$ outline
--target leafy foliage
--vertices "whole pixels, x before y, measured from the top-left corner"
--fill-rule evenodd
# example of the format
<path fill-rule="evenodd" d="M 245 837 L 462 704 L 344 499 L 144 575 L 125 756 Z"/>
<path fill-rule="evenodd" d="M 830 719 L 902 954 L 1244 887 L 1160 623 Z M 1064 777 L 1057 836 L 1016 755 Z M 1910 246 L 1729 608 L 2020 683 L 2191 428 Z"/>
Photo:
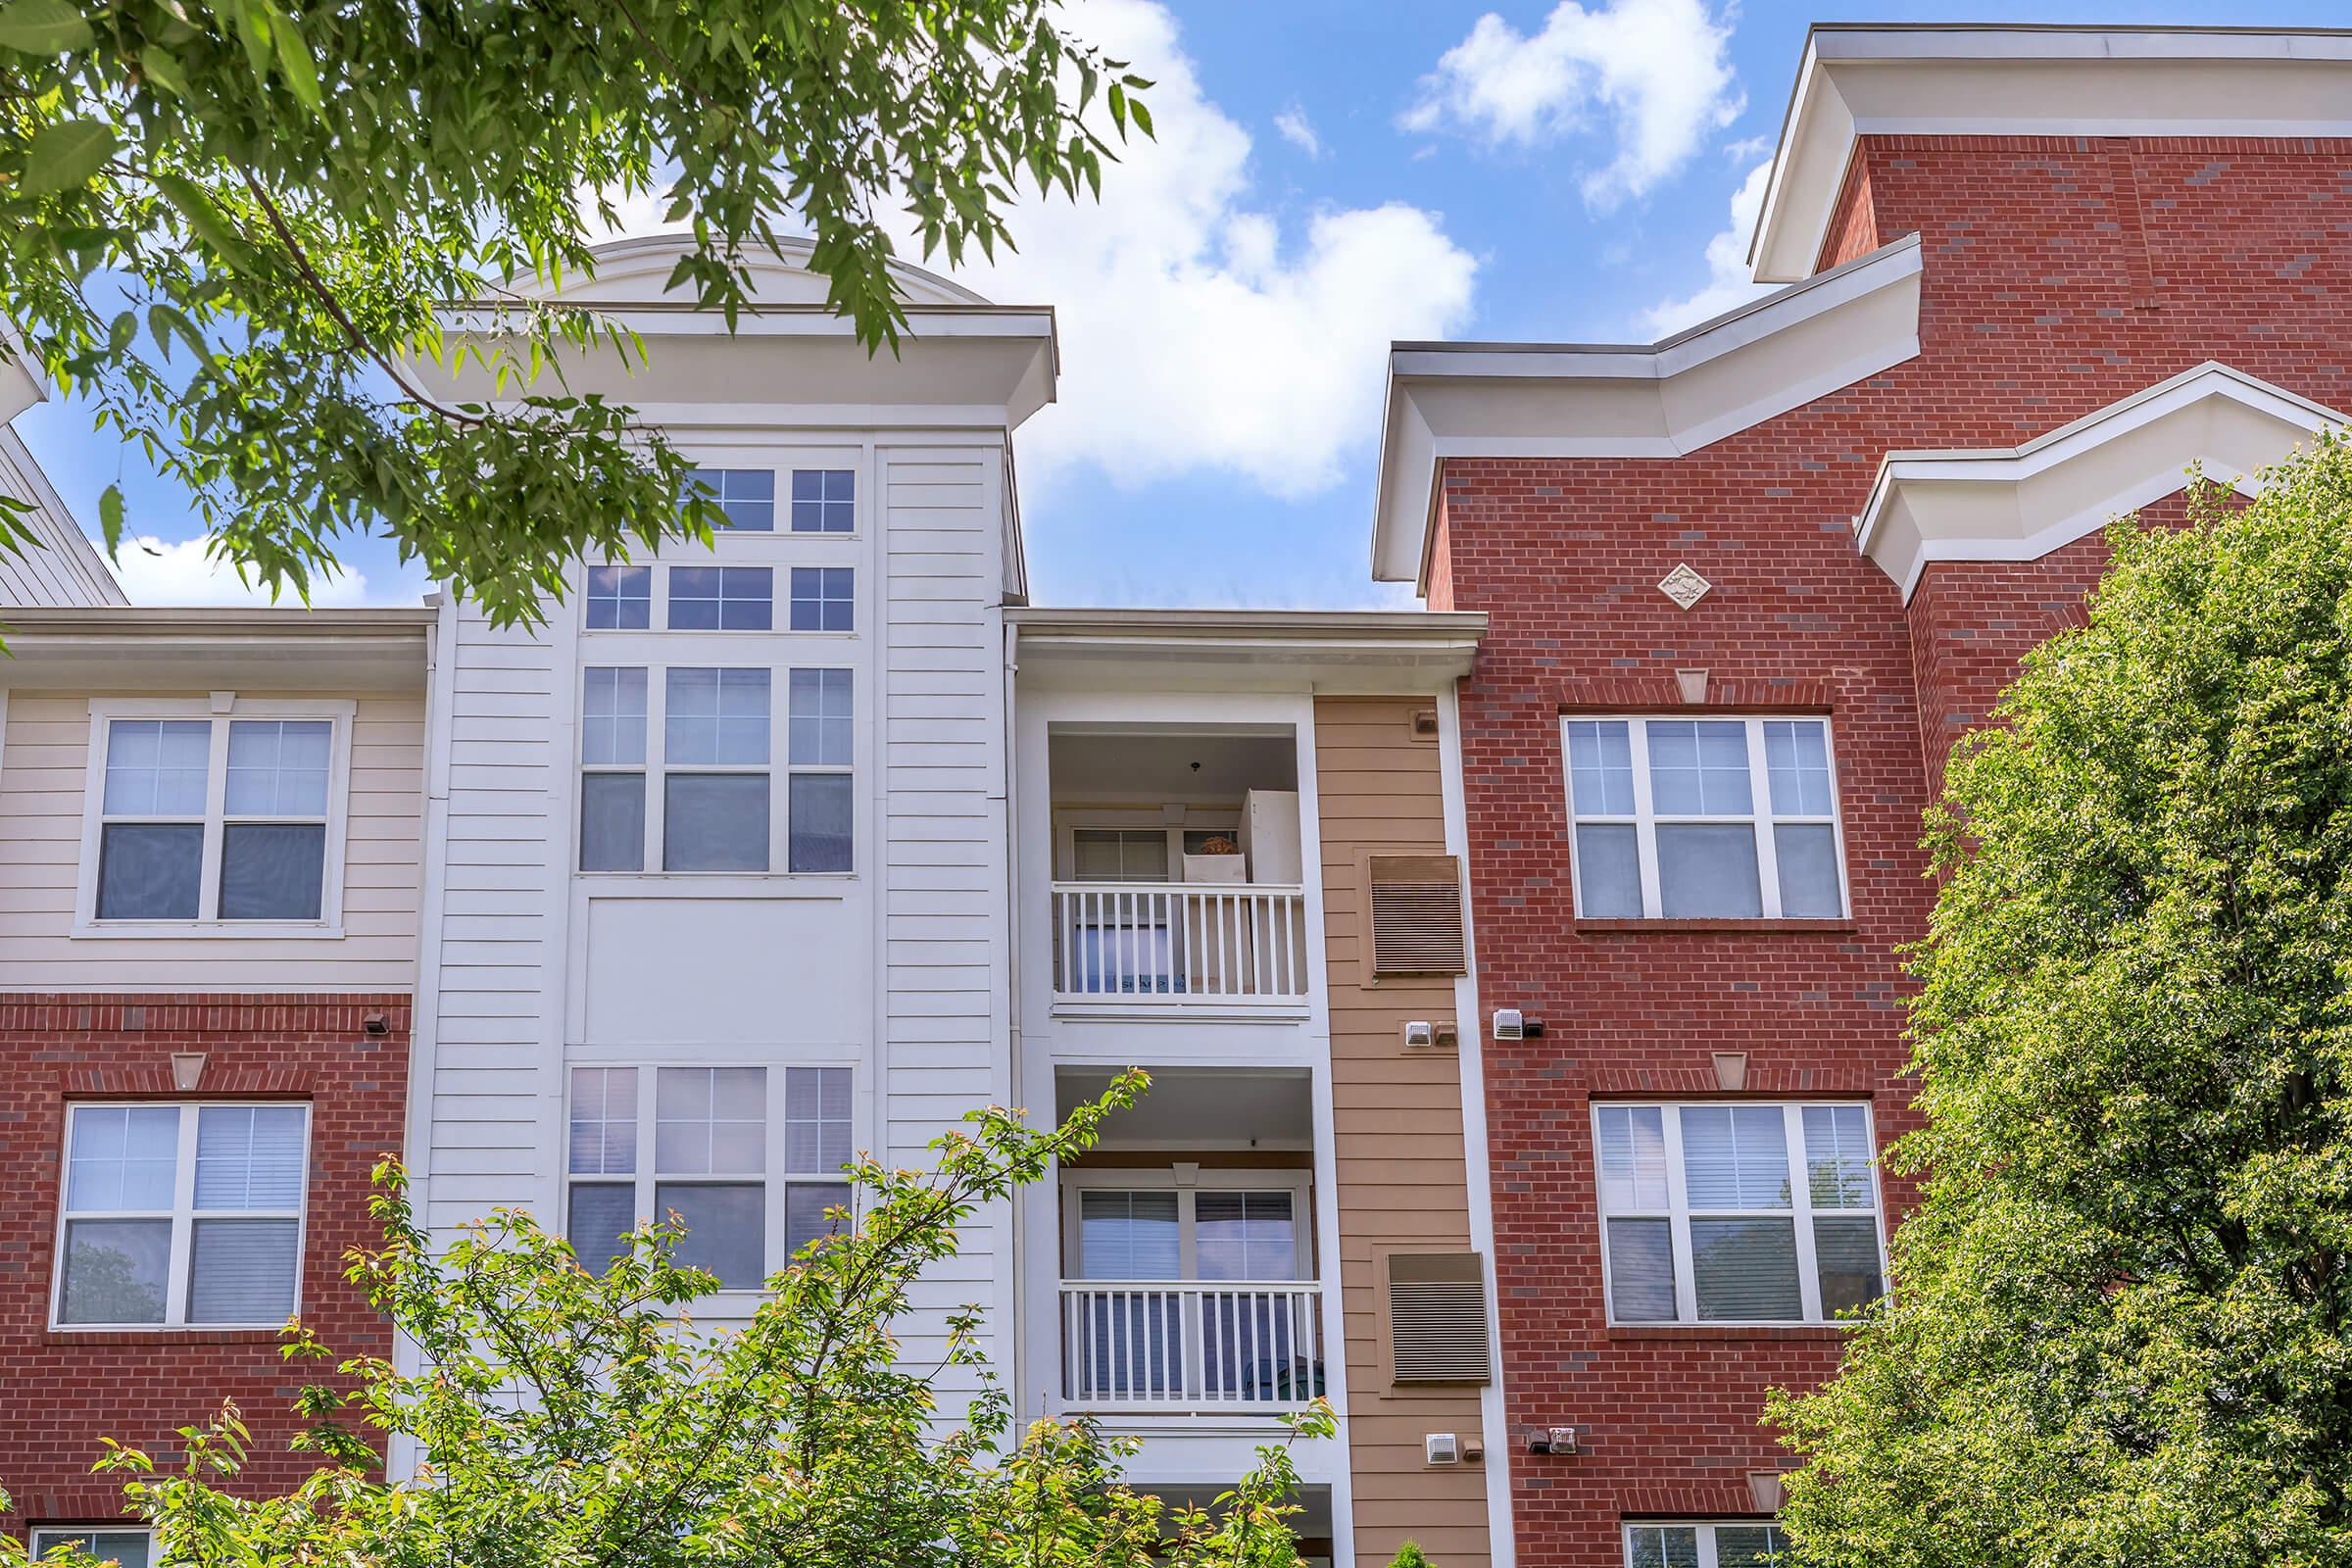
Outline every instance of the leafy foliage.
<path fill-rule="evenodd" d="M 1433 1568 L 1432 1563 L 1416 1541 L 1408 1540 L 1402 1543 L 1389 1564 L 1389 1568 Z"/>
<path fill-rule="evenodd" d="M 256 1498 L 236 1485 L 251 1439 L 233 1404 L 207 1428 L 186 1430 L 184 1465 L 169 1475 L 141 1451 L 118 1447 L 104 1460 L 162 1533 L 160 1559 L 188 1568 L 252 1568 L 292 1562 L 371 1564 L 383 1568 L 682 1568 L 760 1562 L 896 1568 L 1297 1568 L 1295 1467 L 1280 1444 L 1212 1509 L 1172 1513 L 1119 1480 L 1132 1440 L 1107 1440 L 1089 1421 L 1041 1421 L 1011 1437 L 1008 1401 L 984 1365 L 975 1314 L 958 1315 L 940 1365 L 908 1367 L 894 1330 L 918 1272 L 955 1255 L 958 1224 L 1093 1142 L 1104 1114 L 1131 1102 L 1146 1080 L 1133 1072 L 1053 1133 L 1034 1133 L 1005 1111 L 975 1112 L 969 1129 L 940 1141 L 931 1172 L 858 1165 L 861 1218 L 802 1250 L 745 1323 L 719 1331 L 695 1326 L 690 1309 L 717 1287 L 713 1276 L 674 1263 L 675 1228 L 648 1225 L 601 1277 L 519 1211 L 500 1211 L 438 1244 L 417 1226 L 396 1167 L 380 1172 L 384 1248 L 351 1254 L 350 1275 L 421 1353 L 416 1375 L 368 1356 L 340 1363 L 342 1390 L 320 1383 L 300 1396 L 310 1426 L 295 1444 L 321 1467 L 291 1494 Z M 951 1412 L 936 1390 L 951 1366 L 976 1394 Z M 1334 1419 L 1320 1404 L 1293 1423 L 1299 1437 L 1329 1436 Z M 377 1450 L 419 1458 L 414 1475 L 386 1481 Z M 287 1353 L 315 1364 L 328 1351 L 298 1329 Z"/>
<path fill-rule="evenodd" d="M 1929 1124 L 1890 1150 L 1891 1163 L 1925 1175 L 1924 1204 L 1895 1234 L 1895 1291 L 1857 1331 L 1836 1381 L 1772 1410 L 1809 1461 L 1790 1480 L 1787 1517 L 1806 1564 L 1883 1568 L 2048 1568 L 2084 1563 L 2286 1568 L 2352 1561 L 2352 445 L 2332 438 L 2269 471 L 2261 497 L 2241 511 L 2203 489 L 2184 532 L 2120 526 L 2086 624 L 2033 653 L 1990 727 L 1960 748 L 1931 842 L 1941 882 L 1913 1009 L 1914 1064 Z"/>
<path fill-rule="evenodd" d="M 502 387 L 514 389 L 565 352 L 639 356 L 642 344 L 589 313 L 548 307 L 538 289 L 592 271 L 591 238 L 610 231 L 619 202 L 659 192 L 693 239 L 672 279 L 734 324 L 745 306 L 750 260 L 775 248 L 778 216 L 793 213 L 814 235 L 810 263 L 869 348 L 895 343 L 905 318 L 889 275 L 893 228 L 909 219 L 928 253 L 1010 243 L 1004 214 L 1022 180 L 1069 195 L 1098 190 L 1109 148 L 1089 118 L 1099 99 L 1118 134 L 1152 128 L 1141 80 L 1057 25 L 1058 0 L 592 0 L 557 7 L 504 1 L 0 0 L 0 307 L 49 376 L 193 492 L 220 552 L 270 585 L 304 591 L 347 533 L 373 528 L 502 623 L 534 617 L 572 558 L 709 532 L 715 511 L 678 501 L 687 465 L 624 408 L 539 380 L 518 410 L 440 406 L 419 390 L 418 365 L 457 366 L 436 310 L 475 300 L 508 346 L 492 351 Z M 0 548 L 24 548 L 22 508 L 0 505 Z M 100 506 L 110 547 L 123 536 L 122 500 L 111 489 Z"/>

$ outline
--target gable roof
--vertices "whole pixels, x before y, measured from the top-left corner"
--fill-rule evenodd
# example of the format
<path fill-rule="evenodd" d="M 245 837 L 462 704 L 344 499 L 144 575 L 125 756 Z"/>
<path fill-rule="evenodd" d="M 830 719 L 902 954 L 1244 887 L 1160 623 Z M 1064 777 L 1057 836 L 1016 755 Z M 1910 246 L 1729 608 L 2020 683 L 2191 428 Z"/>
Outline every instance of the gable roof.
<path fill-rule="evenodd" d="M 47 396 L 48 389 L 36 367 L 16 349 L 14 336 L 0 327 L 0 494 L 31 506 L 27 520 L 34 543 L 18 554 L 0 546 L 0 613 L 17 607 L 82 607 L 125 605 L 129 602 L 100 554 L 86 537 L 16 430 L 6 423 Z"/>
<path fill-rule="evenodd" d="M 2323 429 L 2347 425 L 2347 416 L 2217 362 L 2208 362 L 2014 448 L 1891 451 L 1884 458 L 1863 512 L 1855 517 L 1856 546 L 1895 582 L 1907 603 L 1928 565 L 1938 561 L 2032 561 L 2183 487 L 2191 467 L 2249 496 L 2259 491 L 2257 472 Z"/>
<path fill-rule="evenodd" d="M 1857 138 L 1869 134 L 2280 136 L 2352 136 L 2352 30 L 2313 28 L 1821 24 L 1807 33 L 1747 258 L 1757 281 L 1788 283 L 1813 273 Z"/>

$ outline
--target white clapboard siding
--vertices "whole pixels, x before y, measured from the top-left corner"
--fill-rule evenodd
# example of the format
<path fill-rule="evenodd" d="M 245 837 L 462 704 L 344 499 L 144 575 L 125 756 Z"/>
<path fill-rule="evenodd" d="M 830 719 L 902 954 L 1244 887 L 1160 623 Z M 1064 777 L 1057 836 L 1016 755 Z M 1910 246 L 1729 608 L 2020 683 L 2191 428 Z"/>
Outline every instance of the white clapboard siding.
<path fill-rule="evenodd" d="M 878 750 L 882 778 L 882 1046 L 886 1129 L 893 1160 L 919 1162 L 927 1145 L 971 1110 L 1004 1097 L 1008 1050 L 1004 1003 L 1008 910 L 1002 769 L 1003 682 L 1002 614 L 1004 503 L 1001 452 L 990 447 L 884 447 L 878 465 L 884 504 L 884 614 Z M 1000 1363 L 1012 1341 L 1004 1215 L 989 1210 L 962 1229 L 960 1255 L 917 1285 L 908 1351 L 920 1357 L 948 1312 L 973 1301 L 990 1307 L 991 1348 Z"/>
<path fill-rule="evenodd" d="M 0 936 L 8 943 L 4 984 L 12 990 L 104 991 L 114 989 L 406 991 L 415 984 L 420 877 L 425 707 L 423 695 L 370 695 L 356 698 L 346 810 L 342 937 L 333 939 L 226 936 L 138 937 L 74 935 L 87 791 L 97 786 L 90 772 L 90 694 L 20 690 L 9 693 L 0 760 Z M 140 697 L 204 697 L 203 693 L 142 693 Z"/>
<path fill-rule="evenodd" d="M 430 1097 L 428 1218 L 443 1228 L 480 1216 L 493 1206 L 536 1206 L 560 1151 L 548 1148 L 544 1107 L 560 1077 L 560 1041 L 548 1021 L 560 1015 L 564 978 L 553 925 L 567 870 L 561 805 L 568 788 L 567 757 L 559 749 L 571 679 L 544 632 L 495 628 L 469 608 L 454 611 L 456 654 L 450 675 L 446 857 L 437 939 L 438 990 Z"/>

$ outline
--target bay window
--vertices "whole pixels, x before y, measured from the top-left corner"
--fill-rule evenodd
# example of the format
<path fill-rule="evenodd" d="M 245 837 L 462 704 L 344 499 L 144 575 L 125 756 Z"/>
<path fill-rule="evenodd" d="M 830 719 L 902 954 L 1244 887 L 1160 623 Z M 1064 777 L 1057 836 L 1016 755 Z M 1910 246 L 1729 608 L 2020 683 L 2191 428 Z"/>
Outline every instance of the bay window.
<path fill-rule="evenodd" d="M 1836 786 L 1826 718 L 1762 718 L 1571 717 L 1563 720 L 1572 822 L 1576 911 L 1587 918 L 1838 918 L 1845 913 Z"/>
<path fill-rule="evenodd" d="M 82 916 L 92 929 L 169 923 L 223 929 L 269 924 L 331 925 L 339 916 L 342 803 L 350 706 L 241 702 L 228 716 L 208 712 L 205 706 L 176 702 L 93 704 L 91 785 L 86 795 Z"/>
<path fill-rule="evenodd" d="M 283 1103 L 76 1103 L 69 1107 L 53 1316 L 59 1327 L 277 1327 L 296 1309 L 307 1166 L 307 1106 Z"/>
<path fill-rule="evenodd" d="M 626 1249 L 620 1238 L 657 1216 L 684 1230 L 672 1253 L 679 1264 L 709 1270 L 726 1290 L 756 1290 L 805 1246 L 831 1231 L 853 1196 L 842 1169 L 853 1158 L 853 1072 L 849 1067 L 790 1066 L 775 1075 L 761 1066 L 575 1066 L 570 1075 L 566 1237 L 582 1263 L 598 1268 Z M 782 1104 L 771 1107 L 770 1095 L 779 1087 Z"/>
<path fill-rule="evenodd" d="M 1863 1103 L 1742 1103 L 1595 1104 L 1593 1116 L 1608 1314 L 1615 1323 L 1790 1323 L 1830 1321 L 1876 1298 L 1883 1291 L 1882 1236 L 1869 1111 Z"/>

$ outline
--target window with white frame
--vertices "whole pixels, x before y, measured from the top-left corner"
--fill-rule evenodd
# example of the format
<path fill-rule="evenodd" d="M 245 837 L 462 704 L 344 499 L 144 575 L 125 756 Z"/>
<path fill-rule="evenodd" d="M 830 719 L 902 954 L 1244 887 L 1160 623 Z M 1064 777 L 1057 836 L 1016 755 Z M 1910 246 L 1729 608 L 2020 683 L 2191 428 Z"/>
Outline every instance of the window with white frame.
<path fill-rule="evenodd" d="M 791 669 L 780 683 L 764 668 L 674 666 L 663 669 L 590 666 L 582 675 L 580 868 L 584 871 L 641 871 L 650 863 L 671 872 L 765 873 L 779 860 L 794 873 L 844 873 L 854 868 L 855 682 L 848 669 Z M 773 704 L 782 687 L 787 772 L 783 813 L 771 821 Z"/>
<path fill-rule="evenodd" d="M 856 528 L 855 472 L 849 469 L 794 469 L 792 476 L 790 514 L 791 531 L 798 533 L 851 533 Z"/>
<path fill-rule="evenodd" d="M 184 715 L 180 713 L 94 713 L 93 760 L 98 776 L 88 804 L 85 912 L 102 923 L 320 922 L 339 912 L 329 871 L 339 859 L 342 815 L 340 783 L 349 717 L 299 710 L 279 717 L 277 705 L 243 704 L 255 716 Z"/>
<path fill-rule="evenodd" d="M 853 1159 L 853 1070 L 847 1067 L 791 1066 L 774 1075 L 766 1068 L 736 1066 L 582 1066 L 570 1073 L 566 1238 L 583 1262 L 599 1268 L 626 1249 L 620 1238 L 656 1217 L 683 1228 L 674 1255 L 680 1263 L 710 1270 L 725 1290 L 755 1289 L 810 1242 L 833 1232 L 853 1198 L 842 1168 Z"/>
<path fill-rule="evenodd" d="M 645 629 L 650 626 L 652 567 L 641 565 L 609 565 L 590 567 L 586 576 L 586 627 L 590 630 L 622 630 Z"/>
<path fill-rule="evenodd" d="M 734 531 L 773 532 L 776 524 L 776 473 L 772 468 L 743 468 L 697 466 L 688 481 L 724 514 L 724 527 Z"/>
<path fill-rule="evenodd" d="M 1829 723 L 1823 718 L 1564 718 L 1574 840 L 1575 904 L 1578 914 L 1592 918 L 1838 918 L 1846 911 Z"/>
<path fill-rule="evenodd" d="M 795 872 L 845 872 L 852 869 L 854 843 L 854 673 L 846 669 L 795 669 L 790 673 L 788 703 L 788 869 Z"/>
<path fill-rule="evenodd" d="M 103 1523 L 84 1524 L 54 1524 L 34 1526 L 29 1533 L 29 1553 L 35 1560 L 70 1544 L 83 1555 L 102 1563 L 111 1562 L 122 1568 L 153 1568 L 154 1532 L 150 1529 Z"/>
<path fill-rule="evenodd" d="M 1593 1118 L 1609 1317 L 1618 1323 L 1783 1323 L 1831 1321 L 1875 1299 L 1884 1290 L 1882 1234 L 1869 1109 L 1859 1102 L 1802 1103 L 1711 1102 L 1671 1104 L 1596 1103 Z"/>
<path fill-rule="evenodd" d="M 667 628 L 676 630 L 767 631 L 773 627 L 773 569 L 765 566 L 671 566 L 668 572 Z"/>
<path fill-rule="evenodd" d="M 1629 1523 L 1624 1527 L 1627 1568 L 1774 1568 L 1790 1548 L 1787 1536 L 1777 1525 L 1761 1519 L 1712 1522 Z"/>
<path fill-rule="evenodd" d="M 1066 1253 L 1072 1280 L 1282 1282 L 1308 1277 L 1303 1190 L 1271 1175 L 1233 1177 L 1240 1186 L 1123 1185 L 1105 1172 L 1106 1185 L 1073 1184 L 1069 1191 Z"/>
<path fill-rule="evenodd" d="M 855 629 L 855 569 L 850 567 L 793 567 L 790 576 L 790 628 L 795 631 L 850 631 Z"/>
<path fill-rule="evenodd" d="M 69 1107 L 53 1316 L 64 1327 L 276 1327 L 296 1309 L 307 1166 L 308 1107 L 284 1103 L 76 1103 Z"/>

